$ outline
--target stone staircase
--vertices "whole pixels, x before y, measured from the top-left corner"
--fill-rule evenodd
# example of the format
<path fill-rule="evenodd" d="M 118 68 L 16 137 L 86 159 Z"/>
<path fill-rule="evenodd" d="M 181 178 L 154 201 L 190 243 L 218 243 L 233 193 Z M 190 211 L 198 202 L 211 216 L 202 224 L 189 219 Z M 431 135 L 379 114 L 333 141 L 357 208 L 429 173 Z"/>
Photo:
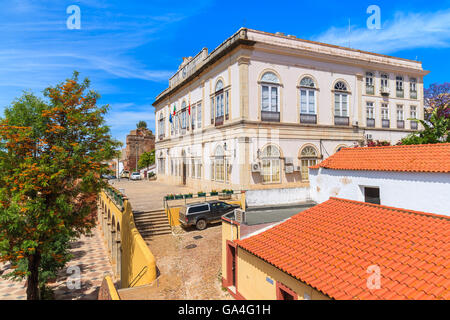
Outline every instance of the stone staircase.
<path fill-rule="evenodd" d="M 146 211 L 145 212 L 139 211 L 133 212 L 134 218 L 135 223 L 138 230 L 144 239 L 144 240 L 148 240 L 155 236 L 170 234 L 172 233 L 172 231 L 168 221 L 168 219 L 163 208 L 158 210 Z"/>

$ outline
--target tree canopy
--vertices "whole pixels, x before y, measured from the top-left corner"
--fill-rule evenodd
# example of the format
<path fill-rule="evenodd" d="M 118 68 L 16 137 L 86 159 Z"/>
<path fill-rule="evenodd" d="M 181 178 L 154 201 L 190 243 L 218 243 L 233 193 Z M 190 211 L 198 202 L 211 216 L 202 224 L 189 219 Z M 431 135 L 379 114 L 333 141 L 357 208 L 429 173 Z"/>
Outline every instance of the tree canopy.
<path fill-rule="evenodd" d="M 138 166 L 140 169 L 149 167 L 149 166 L 154 164 L 155 162 L 155 150 L 153 150 L 149 152 L 146 152 L 140 155 L 138 163 Z"/>
<path fill-rule="evenodd" d="M 433 144 L 437 143 L 450 142 L 450 137 L 449 133 L 450 127 L 450 83 L 446 83 L 442 84 L 432 84 L 425 92 L 425 105 L 426 107 L 424 120 L 414 119 L 409 119 L 418 122 L 425 128 L 423 130 L 413 133 L 401 140 L 400 144 L 406 145 L 415 144 Z"/>
<path fill-rule="evenodd" d="M 4 118 L 0 120 L 0 201 L 0 261 L 9 261 L 13 270 L 4 276 L 19 280 L 27 277 L 27 299 L 39 299 L 39 283 L 45 280 L 45 271 L 53 272 L 63 266 L 70 257 L 68 253 L 68 241 L 83 234 L 88 233 L 95 224 L 96 198 L 104 183 L 99 176 L 108 170 L 104 161 L 112 158 L 118 143 L 110 135 L 109 128 L 105 124 L 104 116 L 107 112 L 108 106 L 97 107 L 99 94 L 89 89 L 89 80 L 79 81 L 77 71 L 72 78 L 44 91 L 45 101 L 29 93 L 25 93 L 13 102 L 11 107 L 6 109 Z"/>

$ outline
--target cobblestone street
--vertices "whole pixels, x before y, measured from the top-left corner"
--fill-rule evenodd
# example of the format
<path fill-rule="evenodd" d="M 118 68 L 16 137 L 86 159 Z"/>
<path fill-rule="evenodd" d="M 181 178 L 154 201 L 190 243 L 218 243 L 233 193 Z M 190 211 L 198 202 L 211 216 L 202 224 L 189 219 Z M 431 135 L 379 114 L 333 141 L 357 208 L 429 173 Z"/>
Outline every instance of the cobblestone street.
<path fill-rule="evenodd" d="M 56 282 L 50 285 L 54 291 L 56 300 L 96 300 L 98 291 L 103 279 L 105 273 L 112 274 L 112 267 L 109 261 L 105 247 L 103 238 L 98 227 L 93 230 L 92 236 L 83 236 L 71 244 L 71 253 L 75 256 L 59 274 Z M 16 282 L 8 280 L 0 279 L 0 300 L 26 300 L 26 292 L 25 281 L 21 282 Z M 69 273 L 67 272 L 69 267 L 80 267 L 81 284 L 80 289 L 74 289 L 72 290 L 67 287 L 67 277 L 73 275 L 73 270 Z M 5 273 L 9 265 L 5 264 L 0 266 L 0 273 Z"/>

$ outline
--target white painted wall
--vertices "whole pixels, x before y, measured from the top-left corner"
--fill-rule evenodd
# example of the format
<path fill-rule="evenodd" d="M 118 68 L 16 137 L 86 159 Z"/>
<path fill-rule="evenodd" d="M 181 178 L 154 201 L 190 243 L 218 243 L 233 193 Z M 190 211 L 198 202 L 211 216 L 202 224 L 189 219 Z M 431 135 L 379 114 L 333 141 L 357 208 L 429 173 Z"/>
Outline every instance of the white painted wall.
<path fill-rule="evenodd" d="M 252 190 L 246 191 L 246 202 L 248 207 L 257 206 L 274 205 L 291 204 L 300 202 L 304 202 L 310 200 L 310 193 L 308 187 L 301 188 L 288 188 L 276 189 L 256 190 Z"/>
<path fill-rule="evenodd" d="M 364 201 L 364 186 L 371 187 L 379 187 L 381 205 L 446 215 L 450 215 L 450 174 L 440 173 L 385 172 L 377 171 L 365 171 L 333 170 L 322 168 L 318 169 L 310 169 L 310 180 L 311 196 L 312 200 L 321 203 L 327 200 L 331 197 L 335 197 L 359 201 Z"/>

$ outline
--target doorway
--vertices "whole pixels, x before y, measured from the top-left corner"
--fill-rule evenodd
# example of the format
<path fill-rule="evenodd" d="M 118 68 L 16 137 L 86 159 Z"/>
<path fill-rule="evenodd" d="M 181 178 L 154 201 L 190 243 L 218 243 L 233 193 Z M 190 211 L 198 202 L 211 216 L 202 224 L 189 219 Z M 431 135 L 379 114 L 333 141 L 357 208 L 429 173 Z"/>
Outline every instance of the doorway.
<path fill-rule="evenodd" d="M 235 244 L 230 241 L 227 244 L 227 273 L 226 275 L 227 285 L 232 287 L 236 287 L 236 248 Z"/>

